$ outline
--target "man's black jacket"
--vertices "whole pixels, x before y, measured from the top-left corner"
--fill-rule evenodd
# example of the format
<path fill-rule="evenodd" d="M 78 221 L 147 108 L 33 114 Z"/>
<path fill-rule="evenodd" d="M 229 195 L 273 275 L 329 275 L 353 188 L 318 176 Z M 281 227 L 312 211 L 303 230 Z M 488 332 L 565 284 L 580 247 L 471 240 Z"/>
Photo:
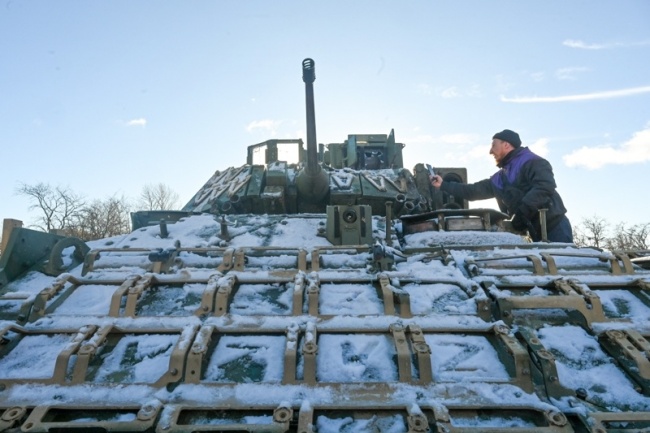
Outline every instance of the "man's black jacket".
<path fill-rule="evenodd" d="M 454 196 L 469 200 L 478 200 L 492 198 L 496 198 L 500 210 L 511 216 L 518 214 L 531 222 L 536 233 L 530 233 L 535 241 L 541 233 L 538 209 L 547 208 L 547 226 L 550 231 L 567 211 L 557 190 L 552 168 L 549 162 L 531 151 L 526 147 L 519 147 L 507 154 L 498 166 L 500 170 L 488 179 L 471 184 L 464 184 L 452 182 L 443 182 L 440 189 Z"/>

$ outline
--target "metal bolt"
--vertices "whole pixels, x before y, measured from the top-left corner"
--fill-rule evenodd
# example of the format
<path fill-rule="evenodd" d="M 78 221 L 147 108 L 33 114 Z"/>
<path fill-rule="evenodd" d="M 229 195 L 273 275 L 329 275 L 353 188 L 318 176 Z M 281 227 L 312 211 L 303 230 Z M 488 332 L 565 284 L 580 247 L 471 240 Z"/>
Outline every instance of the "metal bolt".
<path fill-rule="evenodd" d="M 547 415 L 551 423 L 558 426 L 562 426 L 566 425 L 567 421 L 567 419 L 563 413 L 555 411 L 551 411 L 547 413 Z"/>

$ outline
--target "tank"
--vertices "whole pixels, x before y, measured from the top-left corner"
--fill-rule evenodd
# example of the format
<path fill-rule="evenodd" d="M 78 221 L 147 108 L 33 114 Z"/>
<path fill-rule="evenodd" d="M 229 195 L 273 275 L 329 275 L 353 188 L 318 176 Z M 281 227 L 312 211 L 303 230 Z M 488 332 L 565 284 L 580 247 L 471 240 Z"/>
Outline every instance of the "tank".
<path fill-rule="evenodd" d="M 306 148 L 302 139 L 270 140 L 249 146 L 245 165 L 217 171 L 184 207 L 185 211 L 225 214 L 272 214 L 325 213 L 327 206 L 369 205 L 373 215 L 386 215 L 386 202 L 390 202 L 389 211 L 393 217 L 421 213 L 437 209 L 467 209 L 467 202 L 436 191 L 431 187 L 424 164 L 417 164 L 412 172 L 403 166 L 403 143 L 396 142 L 393 129 L 389 134 L 351 134 L 341 143 L 317 144 L 314 99 L 315 63 L 312 59 L 305 59 L 302 64 L 306 104 Z M 448 168 L 440 167 L 435 170 L 448 182 L 467 182 L 466 168 Z"/>
<path fill-rule="evenodd" d="M 615 433 L 650 432 L 650 271 L 639 266 L 633 252 L 609 251 L 548 242 L 531 243 L 509 231 L 505 215 L 493 209 L 470 209 L 455 197 L 439 196 L 429 188 L 424 162 L 410 171 L 401 166 L 403 145 L 395 142 L 394 134 L 349 135 L 342 143 L 316 145 L 313 102 L 314 61 L 306 58 L 302 65 L 307 107 L 307 146 L 300 140 L 271 140 L 249 147 L 246 165 L 217 171 L 182 210 L 134 213 L 132 234 L 88 242 L 23 229 L 14 221 L 5 225 L 3 254 L 0 258 L 0 432 L 426 432 L 437 433 L 510 432 Z M 467 182 L 465 169 L 436 167 L 437 172 Z M 284 160 L 285 145 L 298 156 L 295 164 Z"/>

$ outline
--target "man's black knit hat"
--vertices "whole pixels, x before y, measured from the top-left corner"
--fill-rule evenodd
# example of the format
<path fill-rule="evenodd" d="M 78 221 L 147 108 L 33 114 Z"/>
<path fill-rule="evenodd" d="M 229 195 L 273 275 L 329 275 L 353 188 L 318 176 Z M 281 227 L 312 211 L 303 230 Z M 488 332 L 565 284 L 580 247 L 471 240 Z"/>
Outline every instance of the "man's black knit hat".
<path fill-rule="evenodd" d="M 509 143 L 516 148 L 520 147 L 522 143 L 518 133 L 508 129 L 504 129 L 503 131 L 496 133 L 493 137 L 493 139 L 498 139 Z"/>

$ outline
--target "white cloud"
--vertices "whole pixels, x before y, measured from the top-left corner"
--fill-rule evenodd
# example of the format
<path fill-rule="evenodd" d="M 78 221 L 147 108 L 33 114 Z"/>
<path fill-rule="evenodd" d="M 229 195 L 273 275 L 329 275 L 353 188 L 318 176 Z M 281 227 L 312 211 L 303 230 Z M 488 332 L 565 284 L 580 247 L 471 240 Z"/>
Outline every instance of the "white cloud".
<path fill-rule="evenodd" d="M 459 97 L 461 95 L 458 91 L 457 87 L 453 86 L 453 87 L 448 88 L 441 91 L 441 96 L 446 99 L 451 98 Z"/>
<path fill-rule="evenodd" d="M 609 91 L 588 93 L 589 94 L 570 95 L 543 97 L 534 96 L 530 97 L 516 97 L 510 98 L 502 95 L 499 99 L 503 102 L 520 103 L 540 103 L 567 102 L 591 100 L 609 99 L 636 95 L 650 92 L 650 86 L 644 86 L 646 87 L 641 87 Z"/>
<path fill-rule="evenodd" d="M 273 136 L 277 133 L 277 129 L 282 122 L 280 121 L 267 119 L 263 120 L 254 121 L 248 124 L 246 128 L 248 132 L 252 132 L 257 129 L 265 130 L 270 132 Z"/>
<path fill-rule="evenodd" d="M 447 99 L 453 98 L 468 97 L 481 97 L 481 90 L 479 84 L 473 84 L 463 89 L 462 89 L 457 86 L 453 86 L 448 88 L 442 89 L 437 89 L 441 97 Z"/>
<path fill-rule="evenodd" d="M 566 68 L 561 68 L 556 70 L 555 75 L 558 80 L 576 80 L 576 73 L 587 71 L 590 69 L 583 67 L 568 67 Z"/>
<path fill-rule="evenodd" d="M 609 164 L 614 164 L 618 165 L 640 163 L 650 161 L 650 123 L 642 130 L 634 133 L 631 139 L 619 145 L 605 145 L 593 147 L 589 147 L 585 146 L 563 157 L 564 163 L 570 167 L 584 167 L 591 170 L 597 169 Z"/>
<path fill-rule="evenodd" d="M 580 40 L 574 40 L 568 39 L 564 41 L 563 40 L 562 44 L 568 47 L 573 48 L 593 50 L 597 50 L 607 48 L 611 48 L 611 44 L 588 44 Z"/>
<path fill-rule="evenodd" d="M 625 43 L 618 42 L 614 43 L 593 43 L 589 44 L 581 40 L 576 40 L 568 39 L 562 42 L 562 44 L 568 47 L 573 48 L 591 50 L 595 50 L 608 49 L 620 47 L 628 47 L 650 45 L 650 41 L 645 41 Z"/>
<path fill-rule="evenodd" d="M 133 119 L 126 122 L 126 126 L 130 127 L 133 126 L 138 126 L 145 127 L 147 123 L 147 120 L 144 118 L 136 118 L 138 119 Z"/>
<path fill-rule="evenodd" d="M 540 156 L 545 157 L 547 156 L 549 152 L 548 145 L 548 139 L 544 138 L 540 138 L 533 143 L 528 146 L 533 152 Z"/>

